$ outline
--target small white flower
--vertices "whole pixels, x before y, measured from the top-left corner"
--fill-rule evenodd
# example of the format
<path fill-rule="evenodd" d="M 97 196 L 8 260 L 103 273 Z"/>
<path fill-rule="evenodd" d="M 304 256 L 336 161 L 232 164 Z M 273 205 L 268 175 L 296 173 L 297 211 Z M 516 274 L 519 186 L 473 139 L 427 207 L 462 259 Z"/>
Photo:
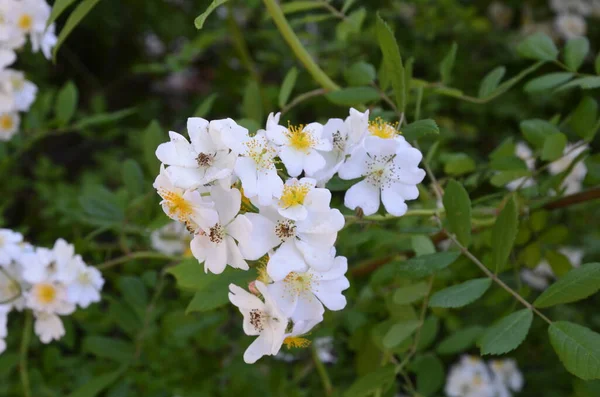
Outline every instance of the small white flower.
<path fill-rule="evenodd" d="M 17 112 L 9 112 L 7 113 L 0 113 L 0 141 L 7 141 L 11 139 L 15 135 L 19 129 L 20 123 L 20 118 Z"/>
<path fill-rule="evenodd" d="M 534 269 L 523 269 L 521 272 L 521 279 L 532 288 L 542 291 L 546 289 L 555 277 L 555 275 L 549 263 L 544 258 Z M 571 247 L 561 247 L 558 251 L 569 259 L 572 266 L 576 268 L 581 265 L 584 254 L 583 250 Z"/>
<path fill-rule="evenodd" d="M 8 229 L 0 229 L 0 266 L 5 266 L 9 265 L 12 261 L 17 260 L 21 254 L 22 250 L 21 244 L 23 240 L 23 236 L 19 233 Z"/>
<path fill-rule="evenodd" d="M 73 313 L 75 309 L 75 305 L 69 301 L 66 288 L 58 282 L 44 281 L 32 285 L 31 289 L 25 293 L 26 304 L 27 308 L 31 309 L 37 312 L 43 312 L 49 314 L 54 314 L 67 315 Z"/>
<path fill-rule="evenodd" d="M 77 267 L 76 275 L 73 281 L 67 285 L 67 290 L 68 300 L 82 308 L 87 308 L 91 303 L 98 302 L 101 300 L 100 292 L 104 284 L 104 280 L 99 270 L 90 266 L 86 266 L 82 261 Z"/>
<path fill-rule="evenodd" d="M 190 243 L 192 239 L 192 236 L 183 223 L 173 221 L 154 231 L 150 234 L 152 248 L 166 255 L 181 255 L 190 253 Z"/>
<path fill-rule="evenodd" d="M 279 351 L 285 338 L 285 331 L 289 321 L 279 309 L 270 294 L 266 286 L 258 280 L 255 285 L 258 290 L 262 295 L 264 302 L 257 297 L 237 286 L 233 284 L 230 284 L 229 300 L 238 307 L 244 318 L 243 327 L 245 333 L 252 336 L 259 335 L 247 349 L 244 354 L 244 362 L 252 364 L 265 355 L 276 355 Z"/>
<path fill-rule="evenodd" d="M 280 113 L 275 114 L 271 113 L 268 118 L 266 131 L 267 137 L 280 147 L 279 155 L 290 176 L 295 177 L 299 175 L 304 170 L 308 176 L 322 169 L 326 164 L 325 160 L 320 152 L 326 152 L 332 150 L 332 142 L 323 138 L 323 126 L 315 122 L 305 125 L 284 127 L 279 125 L 279 121 Z"/>
<path fill-rule="evenodd" d="M 215 207 L 219 216 L 218 222 L 208 229 L 198 232 L 191 242 L 191 250 L 193 254 L 200 262 L 204 262 L 205 271 L 217 274 L 222 273 L 227 265 L 245 270 L 249 268 L 236 242 L 245 242 L 249 240 L 252 230 L 252 225 L 245 215 L 237 215 L 241 205 L 241 193 L 238 189 L 225 190 L 214 186 L 211 196 L 215 202 Z"/>
<path fill-rule="evenodd" d="M 51 8 L 45 1 L 35 0 L 22 0 L 14 4 L 20 3 L 20 6 L 15 7 L 14 16 L 17 28 L 24 34 L 28 34 L 33 35 L 45 32 L 46 28 L 46 24 L 50 15 Z"/>
<path fill-rule="evenodd" d="M 40 48 L 45 58 L 49 60 L 52 58 L 52 50 L 57 42 L 57 37 L 55 33 L 55 25 L 51 24 L 44 32 L 32 32 L 31 37 L 32 48 L 33 52 L 38 52 Z"/>
<path fill-rule="evenodd" d="M 192 230 L 200 229 L 206 230 L 215 225 L 218 220 L 218 216 L 214 208 L 214 203 L 203 198 L 202 194 L 208 191 L 194 190 L 185 190 L 175 186 L 164 166 L 165 165 L 161 165 L 161 170 L 153 185 L 162 198 L 161 205 L 165 213 L 172 219 L 185 223 L 188 228 Z"/>
<path fill-rule="evenodd" d="M 295 178 L 290 178 L 285 183 L 282 194 L 277 204 L 279 214 L 289 219 L 296 221 L 300 221 L 306 219 L 310 211 L 321 212 L 328 211 L 331 199 L 331 192 L 323 188 L 316 188 L 316 181 L 311 178 L 303 178 L 299 180 Z"/>
<path fill-rule="evenodd" d="M 573 147 L 580 144 L 578 143 L 574 144 L 570 144 L 565 147 L 562 157 L 551 163 L 549 167 L 549 172 L 553 175 L 559 174 L 567 170 L 575 159 L 584 151 L 588 149 L 588 145 L 582 145 L 573 150 Z M 565 194 L 573 194 L 582 190 L 582 183 L 587 173 L 587 167 L 583 161 L 578 161 L 578 163 L 572 168 L 570 172 L 563 180 L 561 185 L 561 189 L 565 189 Z"/>
<path fill-rule="evenodd" d="M 10 94 L 12 95 L 13 99 L 14 110 L 25 112 L 28 111 L 35 99 L 37 94 L 37 86 L 31 82 L 25 79 L 24 73 L 22 72 L 10 69 L 6 69 L 0 72 L 0 80 L 8 82 L 10 86 Z"/>
<path fill-rule="evenodd" d="M 445 387 L 445 392 L 448 397 L 496 397 L 496 388 L 485 364 L 479 358 L 468 356 L 463 356 L 458 364 L 455 364 L 449 371 Z"/>
<path fill-rule="evenodd" d="M 566 40 L 578 37 L 585 36 L 587 29 L 587 25 L 585 20 L 582 16 L 574 14 L 561 14 L 556 17 L 554 24 L 556 31 Z"/>
<path fill-rule="evenodd" d="M 47 344 L 54 340 L 58 340 L 65 335 L 65 331 L 64 326 L 60 317 L 52 313 L 40 312 L 34 312 L 35 314 L 34 332 L 39 338 L 42 343 Z"/>
<path fill-rule="evenodd" d="M 490 363 L 490 367 L 494 376 L 496 381 L 501 385 L 515 392 L 520 392 L 524 384 L 524 379 L 522 374 L 519 370 L 516 361 L 513 359 L 506 359 L 504 360 L 492 360 Z M 510 397 L 508 391 L 505 394 Z"/>
<path fill-rule="evenodd" d="M 317 354 L 321 362 L 326 363 L 336 363 L 337 359 L 333 352 L 333 337 L 329 336 L 323 337 L 315 338 L 314 342 L 314 346 L 317 352 Z"/>
<path fill-rule="evenodd" d="M 550 0 L 550 7 L 555 13 L 559 14 L 572 13 L 584 16 L 588 16 L 591 11 L 591 6 L 589 0 Z"/>
<path fill-rule="evenodd" d="M 524 161 L 529 171 L 533 171 L 535 168 L 535 159 L 532 150 L 523 142 L 518 142 L 515 146 L 515 153 L 516 157 Z M 532 186 L 536 183 L 533 178 L 527 177 L 523 177 L 512 181 L 506 185 L 506 189 L 513 191 L 517 189 L 522 183 L 524 188 Z M 523 181 L 526 179 L 524 183 Z"/>

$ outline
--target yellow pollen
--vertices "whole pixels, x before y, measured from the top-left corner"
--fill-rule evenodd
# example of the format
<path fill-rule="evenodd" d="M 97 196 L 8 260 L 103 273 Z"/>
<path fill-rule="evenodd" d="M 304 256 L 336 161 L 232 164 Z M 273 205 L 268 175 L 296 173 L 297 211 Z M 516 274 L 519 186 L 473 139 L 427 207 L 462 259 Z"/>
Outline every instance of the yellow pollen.
<path fill-rule="evenodd" d="M 285 344 L 288 349 L 293 348 L 305 348 L 309 346 L 311 342 L 311 341 L 305 338 L 299 337 L 295 337 L 291 336 L 286 338 L 285 338 L 283 343 Z"/>
<path fill-rule="evenodd" d="M 8 114 L 3 114 L 0 118 L 0 128 L 3 130 L 11 130 L 14 126 L 14 122 L 12 117 Z"/>
<path fill-rule="evenodd" d="M 169 215 L 177 217 L 180 221 L 185 222 L 190 216 L 192 212 L 192 206 L 190 202 L 183 198 L 181 194 L 172 191 L 168 191 L 163 189 L 159 189 L 159 193 L 161 197 L 165 200 L 169 211 Z"/>
<path fill-rule="evenodd" d="M 269 284 L 271 282 L 271 278 L 269 276 L 267 272 L 268 255 L 266 255 L 267 259 L 264 262 L 261 257 L 261 259 L 259 259 L 259 264 L 256 268 L 258 275 L 257 279 L 265 284 Z"/>
<path fill-rule="evenodd" d="M 316 144 L 314 137 L 310 133 L 304 129 L 304 125 L 295 126 L 289 125 L 286 133 L 285 134 L 289 141 L 290 146 L 299 151 L 307 152 L 311 148 Z"/>
<path fill-rule="evenodd" d="M 397 130 L 397 123 L 391 124 L 387 122 L 380 118 L 376 118 L 374 121 L 370 121 L 368 129 L 371 135 L 379 137 L 383 139 L 391 139 L 395 137 L 400 133 Z"/>
<path fill-rule="evenodd" d="M 292 207 L 298 205 L 303 205 L 306 196 L 311 189 L 311 185 L 305 183 L 294 182 L 296 183 L 286 184 L 284 187 L 282 195 L 280 199 L 279 203 L 281 207 L 286 208 Z"/>
<path fill-rule="evenodd" d="M 57 293 L 56 289 L 53 285 L 45 283 L 40 284 L 36 285 L 35 289 L 35 293 L 39 301 L 44 304 L 48 304 L 53 302 L 56 298 Z"/>
<path fill-rule="evenodd" d="M 302 273 L 290 272 L 284 279 L 287 288 L 293 290 L 290 292 L 298 293 L 302 293 L 307 292 L 311 290 L 312 282 L 312 275 L 308 273 Z"/>
<path fill-rule="evenodd" d="M 30 15 L 26 14 L 22 14 L 19 18 L 17 23 L 20 29 L 25 30 L 23 31 L 28 31 L 32 28 L 33 24 L 33 19 Z"/>

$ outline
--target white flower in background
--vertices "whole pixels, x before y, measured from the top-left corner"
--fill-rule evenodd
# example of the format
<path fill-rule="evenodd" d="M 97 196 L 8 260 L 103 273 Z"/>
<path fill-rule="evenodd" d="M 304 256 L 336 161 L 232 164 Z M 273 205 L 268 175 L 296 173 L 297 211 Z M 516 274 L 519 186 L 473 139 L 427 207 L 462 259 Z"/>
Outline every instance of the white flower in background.
<path fill-rule="evenodd" d="M 14 63 L 16 59 L 16 53 L 11 49 L 6 48 L 2 48 L 1 43 L 0 45 L 0 68 L 4 68 Z"/>
<path fill-rule="evenodd" d="M 522 374 L 519 370 L 516 361 L 513 359 L 507 359 L 503 360 L 493 360 L 488 364 L 494 376 L 494 381 L 499 392 L 497 397 L 510 397 L 511 395 L 510 391 L 517 392 L 522 390 L 524 383 L 524 379 Z"/>
<path fill-rule="evenodd" d="M 587 29 L 587 24 L 585 20 L 582 16 L 574 14 L 562 14 L 557 16 L 554 22 L 554 26 L 558 34 L 566 40 L 578 37 L 585 36 Z"/>
<path fill-rule="evenodd" d="M 555 13 L 559 14 L 572 13 L 584 16 L 589 15 L 592 10 L 589 0 L 550 0 L 550 7 Z"/>
<path fill-rule="evenodd" d="M 87 308 L 91 303 L 98 302 L 101 300 L 100 292 L 104 284 L 104 280 L 99 270 L 90 266 L 86 266 L 81 260 L 76 269 L 74 280 L 68 284 L 67 289 L 68 300 L 82 308 Z"/>
<path fill-rule="evenodd" d="M 579 142 L 574 144 L 570 144 L 565 147 L 562 157 L 550 164 L 549 168 L 549 172 L 553 175 L 559 174 L 567 170 L 575 159 L 583 152 L 588 149 L 588 144 L 582 145 Z M 564 179 L 561 185 L 561 189 L 565 189 L 565 194 L 573 194 L 582 190 L 582 183 L 587 173 L 587 167 L 583 161 L 578 161 L 578 163 L 573 167 L 568 175 Z M 576 145 L 581 145 L 578 148 L 573 149 Z"/>
<path fill-rule="evenodd" d="M 20 255 L 22 250 L 21 245 L 23 238 L 22 234 L 13 231 L 8 229 L 0 229 L 0 266 L 6 266 L 10 264 L 13 260 L 17 260 Z"/>
<path fill-rule="evenodd" d="M 499 1 L 493 1 L 488 7 L 487 12 L 489 17 L 496 27 L 501 28 L 505 28 L 509 27 L 512 21 L 513 17 L 513 9 L 505 4 Z"/>
<path fill-rule="evenodd" d="M 516 157 L 524 161 L 529 171 L 533 171 L 535 168 L 535 159 L 532 151 L 526 143 L 522 142 L 518 142 L 515 146 L 515 153 Z M 513 191 L 517 189 L 523 182 L 523 189 L 534 185 L 536 181 L 529 177 L 522 177 L 510 182 L 506 186 L 507 189 Z M 522 181 L 527 180 L 524 182 Z"/>
<path fill-rule="evenodd" d="M 75 305 L 69 301 L 66 289 L 62 284 L 56 282 L 44 281 L 32 285 L 31 290 L 25 294 L 27 308 L 40 312 L 51 314 L 69 315 L 75 310 Z"/>
<path fill-rule="evenodd" d="M 496 397 L 496 387 L 485 363 L 480 358 L 469 356 L 463 356 L 458 364 L 453 365 L 448 374 L 445 387 L 445 392 L 448 397 Z"/>
<path fill-rule="evenodd" d="M 24 73 L 22 72 L 10 69 L 7 69 L 0 71 L 0 80 L 8 82 L 10 85 L 10 90 L 13 100 L 14 110 L 25 112 L 28 111 L 35 99 L 37 94 L 37 86 L 31 82 L 25 79 Z"/>
<path fill-rule="evenodd" d="M 0 354 L 1 354 L 5 351 L 6 347 L 5 339 L 8 335 L 8 330 L 7 326 L 8 316 L 9 309 L 4 305 L 0 305 Z"/>
<path fill-rule="evenodd" d="M 333 337 L 329 336 L 325 336 L 327 337 L 323 337 L 315 338 L 313 343 L 320 361 L 324 363 L 334 363 L 338 360 L 334 354 Z"/>
<path fill-rule="evenodd" d="M 57 42 L 57 37 L 55 33 L 55 25 L 51 24 L 45 31 L 41 32 L 35 32 L 31 34 L 31 38 L 32 50 L 34 53 L 41 50 L 45 58 L 49 60 L 52 58 L 52 50 Z"/>
<path fill-rule="evenodd" d="M 262 295 L 264 302 L 254 295 L 233 284 L 230 284 L 229 300 L 238 307 L 244 318 L 243 323 L 244 332 L 248 335 L 254 336 L 258 336 L 254 341 L 247 349 L 244 354 L 244 362 L 252 364 L 265 355 L 275 355 L 279 352 L 285 338 L 285 333 L 288 323 L 287 317 L 280 311 L 265 285 L 258 280 L 255 285 L 258 290 Z"/>
<path fill-rule="evenodd" d="M 341 167 L 338 173 L 340 178 L 349 180 L 364 177 L 364 179 L 354 185 L 346 192 L 344 205 L 351 209 L 361 208 L 366 216 L 373 214 L 379 209 L 381 199 L 386 210 L 391 214 L 398 216 L 404 215 L 407 210 L 406 200 L 414 200 L 420 195 L 416 185 L 424 179 L 425 172 L 417 166 L 422 158 L 421 152 L 408 144 L 402 136 L 391 136 L 391 132 L 387 131 L 386 127 L 376 127 L 371 132 L 373 136 L 365 138 L 365 147 L 357 150 L 350 157 Z M 390 134 L 389 138 L 380 138 L 386 134 Z"/>
<path fill-rule="evenodd" d="M 23 267 L 23 278 L 28 282 L 33 284 L 43 282 L 52 282 L 57 281 L 66 284 L 71 282 L 76 277 L 76 270 L 79 264 L 82 260 L 79 255 L 75 255 L 73 245 L 69 244 L 64 239 L 58 239 L 51 250 L 46 248 L 38 247 L 34 251 L 21 254 L 20 261 Z"/>
<path fill-rule="evenodd" d="M 267 286 L 270 293 L 283 313 L 294 321 L 322 320 L 325 306 L 330 310 L 336 311 L 341 310 L 346 306 L 346 299 L 341 292 L 350 286 L 345 274 L 347 270 L 347 261 L 345 257 L 340 256 L 335 259 L 333 266 L 328 271 L 318 272 L 307 267 L 301 271 L 290 272 L 282 279 L 273 278 L 275 282 Z"/>
<path fill-rule="evenodd" d="M 208 229 L 200 231 L 196 234 L 191 243 L 191 250 L 193 254 L 200 262 L 204 262 L 205 271 L 217 274 L 222 273 L 227 265 L 236 268 L 247 270 L 249 267 L 243 256 L 237 243 L 245 243 L 250 240 L 252 231 L 252 224 L 245 215 L 238 215 L 241 205 L 241 193 L 238 189 L 225 190 L 215 186 L 210 193 L 219 217 L 218 222 Z M 260 240 L 261 235 L 251 236 Z"/>
<path fill-rule="evenodd" d="M 199 227 L 203 230 L 207 230 L 218 222 L 218 215 L 214 208 L 214 203 L 209 200 L 204 198 L 201 194 L 207 194 L 209 191 L 189 190 L 185 190 L 176 186 L 171 179 L 164 166 L 165 165 L 161 165 L 161 170 L 153 185 L 162 198 L 161 205 L 165 213 L 172 219 L 185 223 L 191 230 L 195 230 Z"/>
<path fill-rule="evenodd" d="M 29 34 L 31 37 L 43 34 L 46 30 L 46 24 L 50 15 L 51 9 L 49 5 L 44 0 L 22 0 L 13 3 L 19 5 L 14 8 L 14 20 L 18 29 L 25 35 Z"/>
<path fill-rule="evenodd" d="M 282 194 L 277 203 L 278 211 L 280 215 L 295 221 L 300 221 L 306 219 L 310 211 L 317 212 L 323 212 L 328 211 L 331 199 L 331 192 L 323 188 L 316 188 L 316 180 L 309 178 L 303 178 L 299 180 L 295 178 L 290 178 L 285 182 Z"/>
<path fill-rule="evenodd" d="M 6 113 L 0 113 L 0 141 L 7 141 L 11 139 L 16 133 L 19 129 L 20 123 L 20 118 L 17 112 L 8 112 Z"/>
<path fill-rule="evenodd" d="M 54 340 L 58 340 L 65 335 L 65 331 L 63 323 L 59 316 L 51 313 L 43 312 L 34 312 L 35 314 L 34 332 L 39 338 L 42 343 L 47 344 Z"/>
<path fill-rule="evenodd" d="M 230 185 L 230 179 L 237 156 L 223 142 L 221 138 L 223 128 L 236 128 L 246 130 L 239 126 L 232 119 L 208 121 L 203 118 L 188 118 L 187 128 L 191 143 L 184 137 L 176 132 L 170 131 L 170 142 L 159 145 L 156 151 L 157 158 L 163 163 L 170 166 L 166 170 L 169 178 L 176 187 L 184 189 L 193 189 L 210 183 L 214 181 L 221 181 L 223 187 Z"/>
<path fill-rule="evenodd" d="M 323 125 L 315 122 L 305 125 L 294 126 L 290 125 L 287 128 L 279 125 L 280 113 L 275 114 L 271 113 L 268 118 L 266 131 L 267 137 L 279 147 L 279 155 L 290 176 L 297 177 L 303 170 L 309 176 L 325 167 L 326 162 L 323 156 L 320 152 L 332 151 L 332 142 L 323 138 Z"/>
<path fill-rule="evenodd" d="M 546 289 L 555 277 L 555 275 L 549 263 L 544 258 L 534 269 L 523 269 L 521 272 L 521 279 L 532 288 L 542 291 Z M 561 247 L 558 251 L 566 257 L 574 268 L 580 267 L 584 254 L 585 254 L 583 250 L 571 247 Z"/>
<path fill-rule="evenodd" d="M 190 248 L 190 243 L 192 239 L 192 235 L 182 223 L 175 221 L 173 221 L 154 231 L 150 234 L 152 248 L 166 255 L 178 255 L 191 254 Z"/>

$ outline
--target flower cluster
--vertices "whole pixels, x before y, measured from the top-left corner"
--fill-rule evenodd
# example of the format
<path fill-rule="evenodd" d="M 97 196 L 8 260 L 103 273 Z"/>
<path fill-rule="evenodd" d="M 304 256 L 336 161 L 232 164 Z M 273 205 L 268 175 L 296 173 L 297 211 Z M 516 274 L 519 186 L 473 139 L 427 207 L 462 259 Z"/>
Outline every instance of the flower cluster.
<path fill-rule="evenodd" d="M 554 23 L 555 28 L 558 34 L 565 39 L 569 39 L 585 35 L 587 31 L 586 17 L 600 17 L 600 1 L 596 0 L 550 0 L 550 8 L 557 14 Z"/>
<path fill-rule="evenodd" d="M 351 109 L 348 119 L 331 119 L 324 125 L 315 122 L 305 125 L 285 127 L 279 124 L 279 114 L 270 114 L 265 128 L 253 134 L 230 119 L 208 121 L 200 118 L 188 118 L 187 127 L 190 140 L 175 132 L 170 132 L 170 140 L 157 148 L 156 154 L 162 165 L 154 186 L 161 197 L 162 208 L 170 218 L 182 223 L 193 236 L 190 245 L 192 253 L 204 266 L 205 271 L 220 274 L 227 266 L 244 270 L 258 262 L 258 279 L 249 285 L 250 292 L 230 284 L 230 300 L 243 313 L 245 334 L 259 336 L 244 353 L 246 363 L 253 363 L 264 355 L 276 355 L 284 342 L 289 346 L 302 346 L 308 343 L 302 336 L 323 320 L 324 309 L 342 310 L 347 302 L 342 292 L 350 286 L 345 274 L 348 268 L 346 257 L 336 255 L 334 244 L 346 221 L 340 211 L 330 207 L 331 192 L 323 186 L 336 174 L 343 179 L 362 179 L 347 191 L 344 204 L 351 209 L 361 208 L 366 215 L 377 212 L 381 201 L 391 214 L 402 215 L 406 212 L 405 200 L 418 198 L 417 185 L 424 178 L 424 171 L 417 168 L 422 156 L 418 150 L 411 147 L 393 126 L 380 120 L 369 123 L 368 114 Z"/>
<path fill-rule="evenodd" d="M 74 247 L 62 239 L 58 239 L 52 249 L 36 247 L 24 242 L 22 234 L 6 229 L 0 229 L 0 353 L 6 348 L 4 340 L 7 335 L 7 317 L 12 310 L 32 310 L 35 318 L 34 331 L 44 344 L 64 337 L 65 330 L 60 317 L 71 314 L 78 308 L 87 308 L 91 303 L 100 301 L 100 291 L 104 283 L 101 273 L 95 268 L 86 265 L 80 256 L 75 254 Z"/>
<path fill-rule="evenodd" d="M 478 357 L 468 356 L 463 356 L 459 362 L 452 367 L 448 375 L 445 388 L 445 392 L 448 397 L 511 397 L 513 392 L 518 392 L 522 389 L 524 381 L 523 377 L 517 366 L 516 361 L 511 359 L 501 360 L 493 360 L 487 363 L 487 364 Z"/>
<path fill-rule="evenodd" d="M 57 39 L 54 32 L 54 25 L 46 27 L 51 9 L 45 0 L 0 0 L 0 141 L 9 141 L 18 130 L 20 123 L 19 112 L 27 112 L 34 101 L 37 93 L 37 86 L 26 79 L 23 72 L 7 68 L 17 60 L 15 51 L 23 48 L 29 38 L 33 52 L 41 50 L 48 60 L 51 55 L 51 50 L 56 43 Z"/>

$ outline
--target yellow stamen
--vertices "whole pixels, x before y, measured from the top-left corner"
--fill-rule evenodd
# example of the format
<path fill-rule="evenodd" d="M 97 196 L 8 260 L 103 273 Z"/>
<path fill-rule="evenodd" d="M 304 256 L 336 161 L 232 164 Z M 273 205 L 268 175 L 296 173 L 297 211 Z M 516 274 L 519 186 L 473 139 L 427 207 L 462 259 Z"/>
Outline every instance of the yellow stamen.
<path fill-rule="evenodd" d="M 287 130 L 286 135 L 289 141 L 290 146 L 299 151 L 307 152 L 310 149 L 316 144 L 314 137 L 309 133 L 311 132 L 304 130 L 305 126 L 301 125 L 297 126 L 289 125 Z"/>
<path fill-rule="evenodd" d="M 391 124 L 387 122 L 380 118 L 376 118 L 374 121 L 370 121 L 368 129 L 371 135 L 379 137 L 383 139 L 391 139 L 395 137 L 400 133 L 397 129 L 397 123 Z"/>
<path fill-rule="evenodd" d="M 311 343 L 311 341 L 305 338 L 299 337 L 295 337 L 291 336 L 286 338 L 285 338 L 283 343 L 285 344 L 288 349 L 293 348 L 304 348 L 308 347 Z"/>
<path fill-rule="evenodd" d="M 56 298 L 57 293 L 56 288 L 51 284 L 43 283 L 35 286 L 35 293 L 39 301 L 44 304 L 48 304 L 53 302 Z"/>
<path fill-rule="evenodd" d="M 23 31 L 28 31 L 32 28 L 33 24 L 33 19 L 30 15 L 26 14 L 22 14 L 19 18 L 17 23 L 20 29 L 25 30 Z"/>
<path fill-rule="evenodd" d="M 0 116 L 0 129 L 5 130 L 7 131 L 12 129 L 14 126 L 14 122 L 12 117 L 8 114 L 4 114 Z"/>
<path fill-rule="evenodd" d="M 271 280 L 267 272 L 267 264 L 269 260 L 269 256 L 268 254 L 260 258 L 259 258 L 257 267 L 256 267 L 258 274 L 257 280 L 261 281 L 265 284 L 270 284 Z"/>
<path fill-rule="evenodd" d="M 302 293 L 306 292 L 311 291 L 313 280 L 313 276 L 309 273 L 303 273 L 291 272 L 283 279 L 287 289 L 291 289 L 293 293 Z"/>
<path fill-rule="evenodd" d="M 286 184 L 284 187 L 282 195 L 279 202 L 281 207 L 286 208 L 292 207 L 296 205 L 302 205 L 304 202 L 306 196 L 311 189 L 311 185 L 304 183 L 294 182 L 296 183 Z"/>
<path fill-rule="evenodd" d="M 182 222 L 186 222 L 192 213 L 192 206 L 190 202 L 183 198 L 181 194 L 172 191 L 168 191 L 163 189 L 159 189 L 159 193 L 162 198 L 166 201 L 166 205 L 168 209 L 170 217 L 171 216 L 177 217 Z"/>

